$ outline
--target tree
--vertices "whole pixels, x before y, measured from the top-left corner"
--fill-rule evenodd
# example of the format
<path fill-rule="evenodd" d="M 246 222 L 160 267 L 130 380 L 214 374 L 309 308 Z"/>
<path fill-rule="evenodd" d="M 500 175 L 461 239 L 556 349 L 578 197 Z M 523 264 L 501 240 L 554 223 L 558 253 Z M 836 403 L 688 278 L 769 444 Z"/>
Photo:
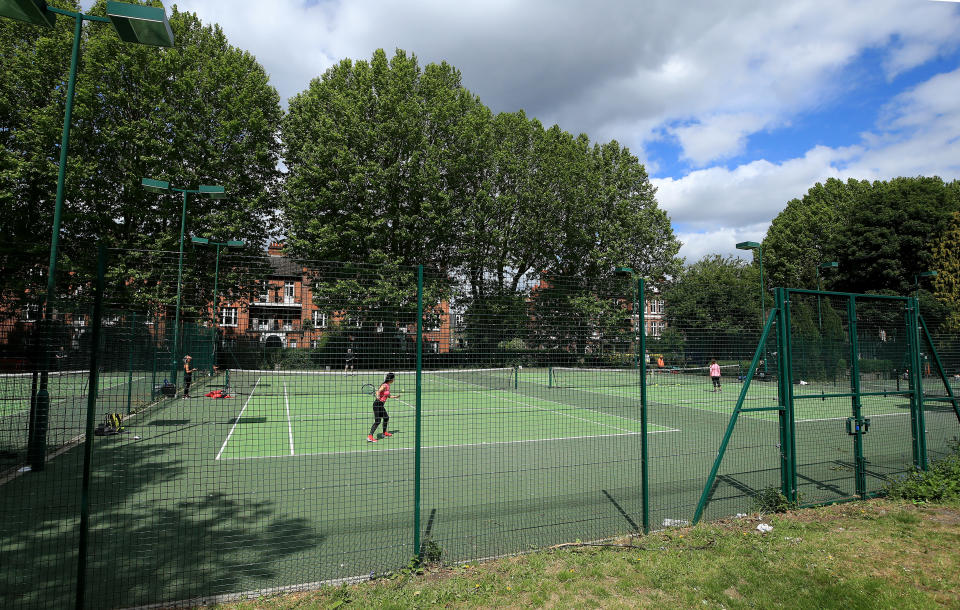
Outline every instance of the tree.
<path fill-rule="evenodd" d="M 175 187 L 194 189 L 200 184 L 224 185 L 228 197 L 218 201 L 191 195 L 187 203 L 186 240 L 192 234 L 223 240 L 241 238 L 254 246 L 264 243 L 275 230 L 274 198 L 278 179 L 279 143 L 276 138 L 282 114 L 276 89 L 269 85 L 267 73 L 251 54 L 231 46 L 219 26 L 204 25 L 195 14 L 180 12 L 174 7 L 169 18 L 177 46 L 165 49 L 123 43 L 109 27 L 90 27 L 83 54 L 84 62 L 78 79 L 64 221 L 64 256 L 79 268 L 90 264 L 92 245 L 102 240 L 127 251 L 116 254 L 111 264 L 118 291 L 129 285 L 128 298 L 163 300 L 172 294 L 170 270 L 151 270 L 140 254 L 131 249 L 174 251 L 179 249 L 182 198 L 178 192 L 160 196 L 140 188 L 141 176 L 167 180 Z M 196 252 L 201 268 L 212 272 L 186 278 L 202 304 L 211 298 L 214 249 Z M 104 14 L 104 3 L 99 0 L 90 12 Z M 221 290 L 229 289 L 228 277 L 221 277 Z M 131 276 L 143 281 L 126 284 Z"/>
<path fill-rule="evenodd" d="M 887 182 L 875 183 L 851 209 L 846 221 L 837 236 L 836 260 L 841 264 L 836 274 L 837 282 L 851 292 L 891 290 L 898 294 L 908 294 L 914 289 L 913 280 L 915 275 L 930 268 L 933 262 L 932 239 L 943 234 L 952 213 L 960 209 L 956 188 L 952 188 L 937 177 L 918 177 L 914 178 L 897 178 Z"/>
<path fill-rule="evenodd" d="M 945 305 L 947 310 L 940 326 L 940 332 L 953 333 L 960 332 L 960 251 L 957 246 L 960 242 L 960 212 L 954 212 L 950 218 L 942 234 L 934 241 L 931 252 L 932 256 L 932 268 L 938 272 L 933 282 L 934 295 L 936 299 Z"/>
<path fill-rule="evenodd" d="M 0 19 L 0 230 L 4 237 L 0 250 L 0 275 L 5 289 L 21 296 L 28 283 L 42 286 L 45 282 L 39 273 L 31 275 L 23 272 L 28 268 L 44 269 L 48 261 L 57 178 L 57 160 L 64 113 L 65 92 L 73 37 L 73 22 L 68 19 L 57 19 L 54 29 L 47 29 L 7 19 Z M 79 10 L 77 2 L 60 0 L 51 4 L 71 10 Z"/>
<path fill-rule="evenodd" d="M 822 184 L 818 182 L 800 199 L 792 199 L 772 222 L 763 243 L 764 266 L 769 278 L 769 286 L 816 288 L 816 272 L 818 264 L 835 259 L 840 232 L 852 208 L 858 205 L 865 193 L 871 188 L 870 183 L 851 179 L 845 183 L 835 178 L 831 178 Z M 824 277 L 821 284 L 825 287 L 831 285 L 833 274 Z"/>
<path fill-rule="evenodd" d="M 759 274 L 755 267 L 739 258 L 708 255 L 682 271 L 666 288 L 663 293 L 667 325 L 671 327 L 717 330 L 757 329 L 760 323 Z"/>

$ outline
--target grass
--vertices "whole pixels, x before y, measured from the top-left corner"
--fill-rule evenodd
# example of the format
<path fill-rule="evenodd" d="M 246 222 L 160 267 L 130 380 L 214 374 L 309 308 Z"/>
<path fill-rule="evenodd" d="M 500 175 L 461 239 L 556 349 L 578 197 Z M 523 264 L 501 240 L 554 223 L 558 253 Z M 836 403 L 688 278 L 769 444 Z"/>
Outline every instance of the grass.
<path fill-rule="evenodd" d="M 638 607 L 737 608 L 927 608 L 960 607 L 960 500 L 921 504 L 890 500 L 875 500 L 774 514 L 759 514 L 617 541 L 604 545 L 566 545 L 521 556 L 450 566 L 430 565 L 366 582 L 219 605 L 221 609 L 243 610 L 269 608 L 473 608 L 477 607 L 626 608 Z M 761 522 L 774 526 L 766 535 L 755 529 Z"/>

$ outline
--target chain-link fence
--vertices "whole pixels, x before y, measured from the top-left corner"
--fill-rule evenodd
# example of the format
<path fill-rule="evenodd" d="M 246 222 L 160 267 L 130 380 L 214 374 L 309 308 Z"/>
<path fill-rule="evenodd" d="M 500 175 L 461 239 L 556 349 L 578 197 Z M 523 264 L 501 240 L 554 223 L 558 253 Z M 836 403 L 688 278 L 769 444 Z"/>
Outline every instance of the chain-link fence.
<path fill-rule="evenodd" d="M 190 249 L 186 253 L 110 251 L 101 298 L 94 300 L 95 279 L 74 271 L 61 280 L 49 321 L 36 306 L 43 287 L 13 286 L 7 291 L 0 390 L 0 464 L 4 469 L 0 507 L 0 598 L 6 608 L 64 606 L 121 607 L 211 599 L 245 592 L 308 588 L 403 568 L 415 557 L 449 563 L 511 554 L 576 540 L 599 540 L 755 510 L 777 492 L 810 503 L 865 497 L 911 466 L 942 453 L 959 434 L 954 402 L 922 402 L 926 428 L 919 427 L 910 400 L 950 397 L 952 378 L 939 379 L 936 353 L 949 371 L 957 356 L 938 335 L 923 343 L 908 300 L 877 301 L 850 310 L 850 297 L 809 292 L 715 316 L 702 315 L 710 303 L 672 315 L 664 293 L 623 269 L 533 273 L 310 262 L 279 254 L 258 258 Z M 871 420 L 870 433 L 847 436 L 850 417 Z M 925 353 L 932 374 L 921 376 L 915 361 Z M 49 397 L 45 411 L 36 405 L 44 378 Z M 854 393 L 863 412 L 851 411 Z"/>

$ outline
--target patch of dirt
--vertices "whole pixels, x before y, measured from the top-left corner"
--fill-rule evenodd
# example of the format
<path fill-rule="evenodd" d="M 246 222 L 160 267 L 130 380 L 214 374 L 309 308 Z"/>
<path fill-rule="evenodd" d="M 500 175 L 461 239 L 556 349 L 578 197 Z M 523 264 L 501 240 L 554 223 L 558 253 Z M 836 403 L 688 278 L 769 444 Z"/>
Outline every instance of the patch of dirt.
<path fill-rule="evenodd" d="M 927 519 L 943 525 L 960 525 L 960 511 L 948 508 L 939 508 L 926 511 L 925 510 Z"/>

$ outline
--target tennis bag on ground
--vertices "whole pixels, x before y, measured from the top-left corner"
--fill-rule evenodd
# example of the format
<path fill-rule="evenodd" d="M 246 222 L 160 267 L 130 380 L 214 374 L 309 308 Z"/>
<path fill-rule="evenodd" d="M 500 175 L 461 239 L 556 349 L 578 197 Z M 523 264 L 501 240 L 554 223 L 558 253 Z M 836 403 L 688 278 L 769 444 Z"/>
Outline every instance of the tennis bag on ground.
<path fill-rule="evenodd" d="M 124 431 L 124 427 L 122 425 L 123 416 L 119 413 L 107 413 L 102 424 L 98 425 L 95 431 L 95 435 L 102 436 L 119 434 Z"/>

